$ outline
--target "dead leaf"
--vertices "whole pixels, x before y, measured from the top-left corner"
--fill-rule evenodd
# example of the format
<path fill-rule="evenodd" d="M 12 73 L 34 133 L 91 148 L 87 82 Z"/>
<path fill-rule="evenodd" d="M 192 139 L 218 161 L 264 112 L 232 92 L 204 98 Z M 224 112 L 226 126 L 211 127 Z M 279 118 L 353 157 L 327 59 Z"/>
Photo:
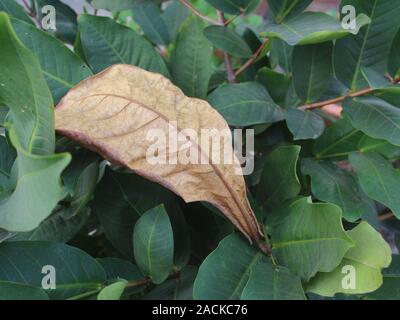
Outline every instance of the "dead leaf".
<path fill-rule="evenodd" d="M 212 150 L 202 149 L 199 143 L 186 134 L 184 129 L 193 129 L 200 138 L 202 129 L 215 129 L 220 131 L 230 129 L 222 116 L 205 101 L 187 97 L 164 76 L 146 71 L 130 65 L 115 65 L 102 72 L 85 80 L 72 89 L 57 106 L 55 114 L 57 131 L 98 153 L 111 162 L 122 164 L 137 174 L 165 186 L 183 198 L 186 202 L 203 201 L 209 202 L 221 210 L 250 241 L 254 240 L 260 244 L 261 231 L 247 199 L 246 188 L 243 176 L 234 173 L 241 166 L 235 156 L 232 164 L 203 163 L 214 155 Z M 179 147 L 186 152 L 198 152 L 203 162 L 199 164 L 180 164 L 150 164 L 146 156 L 153 141 L 149 141 L 147 136 L 150 129 L 157 129 L 166 133 L 173 129 L 177 131 L 180 140 Z M 179 156 L 177 151 L 169 146 L 164 148 L 170 159 Z M 218 151 L 232 151 L 225 148 Z"/>

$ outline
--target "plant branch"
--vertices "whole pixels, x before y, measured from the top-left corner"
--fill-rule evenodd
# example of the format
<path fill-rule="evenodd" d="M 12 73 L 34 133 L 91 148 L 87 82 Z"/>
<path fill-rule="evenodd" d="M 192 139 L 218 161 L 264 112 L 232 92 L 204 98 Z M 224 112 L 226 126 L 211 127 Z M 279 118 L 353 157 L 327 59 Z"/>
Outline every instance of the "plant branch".
<path fill-rule="evenodd" d="M 36 12 L 34 7 L 29 5 L 27 1 L 28 0 L 22 0 L 22 3 L 26 10 L 29 16 L 33 19 L 37 26 L 37 27 L 41 29 L 41 24 L 37 16 L 37 12 Z"/>
<path fill-rule="evenodd" d="M 150 278 L 146 278 L 144 279 L 140 279 L 142 280 L 128 282 L 126 286 L 127 288 L 138 287 L 144 285 L 150 284 L 152 282 Z M 180 273 L 179 271 L 177 272 L 171 273 L 167 279 L 167 280 L 178 279 L 180 278 Z"/>
<path fill-rule="evenodd" d="M 231 83 L 237 82 L 236 81 L 236 79 L 232 64 L 232 60 L 228 53 L 224 52 L 223 53 L 224 57 L 225 65 L 227 76 L 228 81 Z M 219 22 L 221 25 L 225 25 L 226 24 L 226 20 L 224 15 L 221 11 L 217 10 L 217 14 L 218 16 Z"/>
<path fill-rule="evenodd" d="M 385 221 L 395 218 L 395 215 L 391 212 L 381 215 L 378 217 L 379 221 Z"/>
<path fill-rule="evenodd" d="M 209 23 L 214 25 L 218 25 L 222 26 L 225 25 L 220 22 L 214 20 L 203 14 L 194 7 L 189 1 L 185 0 L 179 0 L 180 2 L 190 10 L 197 16 L 201 18 L 203 20 Z"/>
<path fill-rule="evenodd" d="M 370 93 L 376 90 L 377 89 L 371 88 L 367 88 L 349 94 L 344 96 L 342 96 L 332 99 L 306 105 L 299 107 L 299 109 L 304 110 L 310 110 L 324 107 L 328 105 L 341 103 L 342 102 L 348 97 L 352 98 L 362 96 Z M 398 84 L 400 81 L 399 77 L 393 80 L 393 84 Z"/>
<path fill-rule="evenodd" d="M 269 43 L 269 39 L 265 39 L 261 45 L 253 55 L 235 72 L 235 77 L 237 77 L 253 64 L 257 59 L 268 44 Z"/>

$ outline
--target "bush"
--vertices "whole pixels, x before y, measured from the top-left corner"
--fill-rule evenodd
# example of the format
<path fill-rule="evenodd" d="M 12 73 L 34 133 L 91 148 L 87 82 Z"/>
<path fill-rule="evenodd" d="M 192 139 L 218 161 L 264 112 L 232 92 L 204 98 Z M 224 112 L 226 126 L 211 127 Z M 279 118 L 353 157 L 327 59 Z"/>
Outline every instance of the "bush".
<path fill-rule="evenodd" d="M 218 299 L 297 300 L 326 298 L 399 299 L 397 285 L 400 272 L 400 259 L 391 253 L 399 242 L 400 190 L 399 162 L 400 156 L 400 33 L 399 29 L 400 0 L 342 0 L 339 12 L 311 12 L 306 10 L 313 0 L 287 1 L 269 0 L 266 14 L 264 1 L 251 0 L 153 1 L 91 1 L 91 5 L 109 14 L 107 18 L 88 13 L 77 15 L 64 0 L 39 0 L 24 7 L 14 0 L 0 0 L 0 298 L 5 299 Z"/>

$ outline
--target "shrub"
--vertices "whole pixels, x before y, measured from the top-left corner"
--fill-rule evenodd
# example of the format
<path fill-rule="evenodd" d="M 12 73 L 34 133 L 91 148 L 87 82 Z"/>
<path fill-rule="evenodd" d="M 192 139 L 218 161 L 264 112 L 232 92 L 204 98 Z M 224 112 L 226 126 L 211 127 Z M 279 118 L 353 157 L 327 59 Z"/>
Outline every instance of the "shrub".
<path fill-rule="evenodd" d="M 324 297 L 363 299 L 398 299 L 399 259 L 394 253 L 398 238 L 400 210 L 398 161 L 400 157 L 400 33 L 399 28 L 400 0 L 343 0 L 338 12 L 307 12 L 312 0 L 288 1 L 269 0 L 267 14 L 258 0 L 152 1 L 92 1 L 90 5 L 109 13 L 107 18 L 88 13 L 77 15 L 64 0 L 39 0 L 23 6 L 12 0 L 0 0 L 0 297 L 6 299 L 283 299 L 320 299 Z"/>

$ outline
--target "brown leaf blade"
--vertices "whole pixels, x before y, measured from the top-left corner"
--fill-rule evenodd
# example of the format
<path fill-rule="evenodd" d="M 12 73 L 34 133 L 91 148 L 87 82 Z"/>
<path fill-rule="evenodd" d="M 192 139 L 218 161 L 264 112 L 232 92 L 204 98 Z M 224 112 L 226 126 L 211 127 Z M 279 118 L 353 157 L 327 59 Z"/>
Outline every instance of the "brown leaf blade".
<path fill-rule="evenodd" d="M 202 201 L 209 202 L 222 211 L 230 220 L 250 241 L 254 240 L 260 244 L 261 231 L 248 201 L 243 175 L 237 173 L 241 168 L 238 160 L 233 154 L 232 163 L 211 161 L 216 154 L 222 158 L 223 152 L 233 152 L 231 144 L 205 149 L 199 140 L 205 128 L 217 133 L 227 132 L 231 135 L 228 125 L 221 115 L 205 101 L 187 97 L 164 76 L 146 71 L 130 65 L 115 65 L 100 73 L 81 82 L 64 97 L 56 108 L 55 114 L 57 131 L 98 153 L 111 162 L 118 163 L 127 167 L 137 174 L 162 185 L 173 191 L 187 202 Z M 164 151 L 169 161 L 165 164 L 154 163 L 148 160 L 149 149 L 154 142 L 149 137 L 149 132 L 161 132 L 172 138 L 175 131 L 178 139 L 178 145 L 174 147 L 167 144 Z M 198 154 L 199 163 L 182 163 L 181 158 L 182 152 L 188 154 Z"/>

